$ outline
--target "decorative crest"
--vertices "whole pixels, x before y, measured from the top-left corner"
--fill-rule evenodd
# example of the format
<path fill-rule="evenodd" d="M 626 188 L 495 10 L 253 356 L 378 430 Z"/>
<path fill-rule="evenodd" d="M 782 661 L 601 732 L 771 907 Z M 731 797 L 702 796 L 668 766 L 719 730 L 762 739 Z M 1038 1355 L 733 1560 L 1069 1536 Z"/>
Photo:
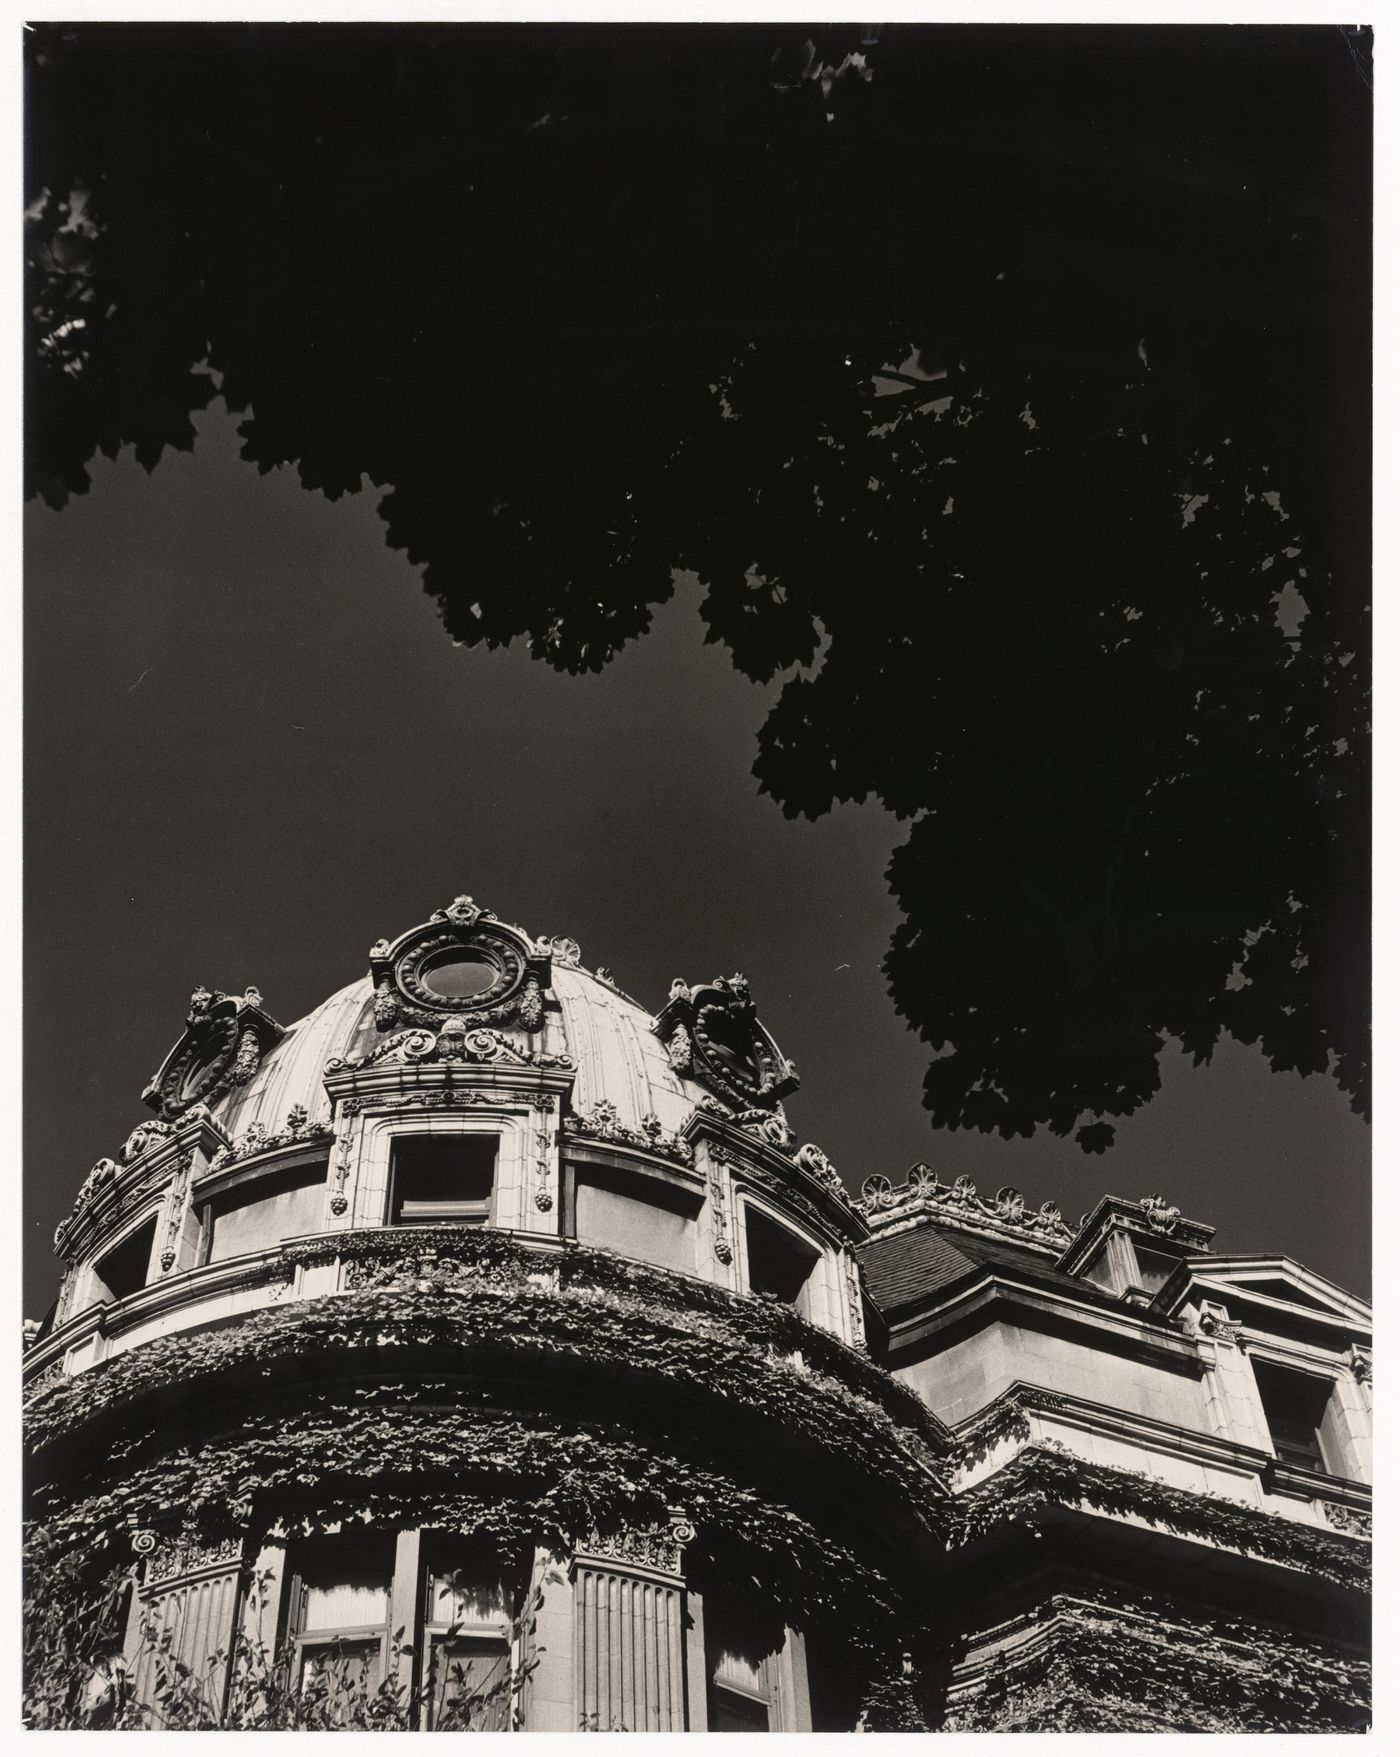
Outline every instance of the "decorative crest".
<path fill-rule="evenodd" d="M 672 984 L 667 1002 L 652 1023 L 654 1033 L 666 1046 L 669 1063 L 678 1074 L 698 1081 L 725 1102 L 740 1109 L 776 1110 L 779 1100 L 798 1086 L 798 1074 L 757 1019 L 747 979 L 737 972 L 729 978 L 718 977 L 708 984 L 690 985 L 678 978 Z"/>
<path fill-rule="evenodd" d="M 445 1019 L 456 1018 L 476 1027 L 514 1025 L 531 1034 L 544 1026 L 552 953 L 549 942 L 537 942 L 464 894 L 394 941 L 380 937 L 370 949 L 371 976 L 375 986 L 374 1017 L 378 1030 L 388 1033 L 412 1026 L 440 1036 Z"/>
<path fill-rule="evenodd" d="M 476 905 L 470 896 L 458 895 L 445 910 L 435 911 L 430 919 L 434 921 L 447 921 L 463 931 L 470 931 L 480 919 L 494 920 L 494 912 Z"/>
<path fill-rule="evenodd" d="M 1180 1209 L 1167 1203 L 1163 1197 L 1158 1194 L 1151 1194 L 1140 1199 L 1142 1209 L 1147 1223 L 1154 1231 L 1169 1235 L 1174 1232 L 1181 1217 Z"/>
<path fill-rule="evenodd" d="M 692 1164 L 693 1151 L 689 1143 L 677 1134 L 668 1134 L 655 1114 L 649 1112 L 641 1118 L 639 1127 L 633 1128 L 624 1123 L 615 1104 L 608 1099 L 600 1099 L 581 1114 L 566 1116 L 563 1124 L 565 1135 L 595 1139 L 636 1147 L 686 1165 Z"/>
<path fill-rule="evenodd" d="M 482 1028 L 470 1029 L 460 1016 L 434 1021 L 438 1029 L 415 1028 L 397 1033 L 359 1057 L 330 1057 L 323 1066 L 326 1075 L 363 1068 L 383 1062 L 487 1064 L 567 1070 L 574 1068 L 574 1059 L 566 1055 L 537 1052 L 510 1040 L 499 1031 Z"/>
<path fill-rule="evenodd" d="M 284 1029 L 264 1011 L 261 992 L 251 985 L 238 997 L 200 985 L 192 993 L 183 1035 L 143 1093 L 143 1100 L 167 1122 L 187 1115 L 196 1103 L 213 1104 L 234 1086 L 250 1083 L 266 1053 L 282 1039 Z"/>
<path fill-rule="evenodd" d="M 259 1122 L 251 1122 L 241 1136 L 215 1153 L 210 1161 L 210 1169 L 217 1169 L 263 1153 L 289 1146 L 329 1142 L 334 1132 L 327 1123 L 311 1123 L 305 1106 L 299 1104 L 290 1108 L 282 1131 L 270 1132 Z"/>
<path fill-rule="evenodd" d="M 974 1184 L 967 1176 L 959 1176 L 946 1186 L 927 1165 L 920 1163 L 911 1168 L 904 1183 L 896 1188 L 886 1176 L 877 1174 L 865 1180 L 856 1206 L 874 1231 L 927 1216 L 1003 1233 L 1022 1242 L 1063 1248 L 1073 1237 L 1057 1205 L 1048 1201 L 1032 1211 L 1019 1190 L 1005 1185 L 991 1201 L 978 1195 Z"/>

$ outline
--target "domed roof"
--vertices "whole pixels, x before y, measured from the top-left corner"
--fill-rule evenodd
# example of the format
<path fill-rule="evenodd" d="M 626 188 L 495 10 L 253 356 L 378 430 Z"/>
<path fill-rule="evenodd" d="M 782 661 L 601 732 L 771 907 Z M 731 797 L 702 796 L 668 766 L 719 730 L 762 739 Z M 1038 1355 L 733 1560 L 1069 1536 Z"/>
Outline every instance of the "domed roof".
<path fill-rule="evenodd" d="M 677 1133 L 708 1089 L 672 1069 L 665 1044 L 654 1033 L 652 1015 L 605 979 L 554 960 L 549 989 L 559 1009 L 546 1009 L 543 1030 L 532 1037 L 517 1028 L 502 1032 L 514 1044 L 572 1058 L 577 1068 L 571 1106 L 582 1115 L 604 1099 L 616 1108 L 621 1126 L 638 1130 L 647 1116 L 654 1116 L 667 1134 Z M 272 1133 L 284 1127 L 288 1111 L 302 1105 L 311 1124 L 330 1121 L 331 1107 L 322 1079 L 328 1060 L 359 1058 L 382 1039 L 373 1019 L 374 985 L 364 977 L 341 989 L 292 1026 L 264 1058 L 247 1086 L 235 1086 L 209 1106 L 218 1123 L 235 1139 L 255 1125 Z"/>
<path fill-rule="evenodd" d="M 264 1012 L 257 989 L 238 998 L 196 990 L 186 1031 L 148 1090 L 148 1100 L 167 1117 L 176 1117 L 193 1102 L 202 1101 L 230 1138 L 285 1129 L 290 1111 L 301 1109 L 309 1126 L 330 1122 L 332 1106 L 323 1082 L 329 1063 L 352 1067 L 381 1057 L 404 1032 L 491 1029 L 494 1036 L 528 1058 L 574 1069 L 571 1109 L 579 1117 L 606 1103 L 619 1129 L 676 1135 L 699 1105 L 781 1116 L 778 1099 L 797 1085 L 796 1073 L 756 1018 L 746 982 L 739 975 L 692 987 L 678 980 L 655 1017 L 617 987 L 605 973 L 583 969 L 573 940 L 536 940 L 463 897 L 391 942 L 380 939 L 370 951 L 370 975 L 346 986 L 286 1030 Z"/>

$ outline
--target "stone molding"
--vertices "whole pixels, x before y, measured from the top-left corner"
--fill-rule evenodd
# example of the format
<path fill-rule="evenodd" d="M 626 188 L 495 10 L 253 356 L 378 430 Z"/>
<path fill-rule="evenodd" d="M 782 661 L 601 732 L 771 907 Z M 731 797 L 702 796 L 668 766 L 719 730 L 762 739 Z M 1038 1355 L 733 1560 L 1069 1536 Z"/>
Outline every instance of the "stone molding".
<path fill-rule="evenodd" d="M 641 1118 L 640 1127 L 633 1128 L 623 1123 L 617 1108 L 610 1100 L 600 1099 L 584 1113 L 566 1115 L 563 1125 L 566 1136 L 586 1138 L 632 1147 L 667 1158 L 687 1167 L 693 1165 L 694 1153 L 690 1143 L 678 1134 L 668 1134 L 655 1114 L 650 1112 Z"/>
<path fill-rule="evenodd" d="M 544 1070 L 571 1071 L 576 1064 L 568 1054 L 552 1054 L 534 1050 L 512 1041 L 499 1030 L 482 1027 L 469 1028 L 464 1019 L 451 1016 L 435 1021 L 436 1030 L 420 1026 L 396 1033 L 360 1057 L 330 1057 L 323 1067 L 326 1075 L 356 1071 L 384 1063 L 411 1065 L 444 1064 L 538 1068 Z"/>
<path fill-rule="evenodd" d="M 329 1123 L 310 1123 L 305 1106 L 297 1104 L 288 1112 L 284 1128 L 280 1131 L 270 1132 L 261 1123 L 251 1122 L 243 1133 L 225 1147 L 221 1147 L 210 1159 L 208 1169 L 216 1171 L 268 1152 L 295 1146 L 328 1144 L 334 1135 Z"/>

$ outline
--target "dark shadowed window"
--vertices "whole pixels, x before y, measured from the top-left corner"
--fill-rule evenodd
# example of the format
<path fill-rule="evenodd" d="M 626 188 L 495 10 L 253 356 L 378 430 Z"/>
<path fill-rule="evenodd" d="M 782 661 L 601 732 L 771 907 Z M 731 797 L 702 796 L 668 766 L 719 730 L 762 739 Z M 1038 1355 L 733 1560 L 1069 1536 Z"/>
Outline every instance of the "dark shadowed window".
<path fill-rule="evenodd" d="M 1263 1360 L 1253 1363 L 1268 1427 L 1278 1459 L 1300 1469 L 1321 1473 L 1329 1471 L 1324 1435 L 1332 1386 L 1330 1380 L 1288 1370 Z"/>
<path fill-rule="evenodd" d="M 750 1207 L 746 1216 L 748 1277 L 750 1291 L 770 1294 L 796 1307 L 805 1314 L 807 1285 L 817 1260 L 817 1255 L 791 1232 Z"/>
<path fill-rule="evenodd" d="M 487 959 L 469 950 L 451 952 L 425 965 L 420 972 L 420 981 L 432 992 L 446 999 L 468 999 L 489 989 L 499 974 L 497 967 Z"/>
<path fill-rule="evenodd" d="M 100 1285 L 95 1290 L 100 1300 L 123 1301 L 146 1286 L 156 1224 L 154 1217 L 136 1229 L 100 1259 L 95 1266 L 95 1274 Z"/>
<path fill-rule="evenodd" d="M 496 1138 L 478 1135 L 445 1136 L 408 1136 L 395 1141 L 392 1154 L 390 1206 L 390 1224 L 454 1224 L 485 1225 L 489 1223 L 498 1144 Z"/>

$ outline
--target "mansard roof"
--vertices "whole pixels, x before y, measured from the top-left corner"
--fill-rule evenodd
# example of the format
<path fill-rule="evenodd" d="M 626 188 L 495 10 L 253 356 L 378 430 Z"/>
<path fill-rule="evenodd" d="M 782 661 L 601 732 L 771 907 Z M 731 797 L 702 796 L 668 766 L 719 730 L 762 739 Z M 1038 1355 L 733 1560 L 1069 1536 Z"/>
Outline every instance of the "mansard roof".
<path fill-rule="evenodd" d="M 1118 1298 L 1088 1281 L 1057 1268 L 1040 1250 L 1020 1246 L 1009 1240 L 944 1228 L 928 1223 L 876 1236 L 857 1249 L 871 1299 L 886 1317 L 929 1302 L 963 1282 L 991 1271 L 1006 1271 L 1037 1286 L 1052 1288 L 1096 1305 L 1120 1305 Z"/>

